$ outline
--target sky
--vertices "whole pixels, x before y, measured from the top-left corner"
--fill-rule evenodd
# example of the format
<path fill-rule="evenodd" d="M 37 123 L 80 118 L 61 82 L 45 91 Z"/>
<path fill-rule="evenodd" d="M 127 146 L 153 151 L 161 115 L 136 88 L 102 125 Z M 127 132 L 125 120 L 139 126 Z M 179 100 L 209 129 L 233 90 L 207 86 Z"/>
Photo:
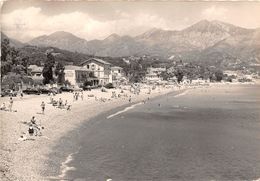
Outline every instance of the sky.
<path fill-rule="evenodd" d="M 226 2 L 205 2 L 200 1 L 192 2 L 188 1 L 184 2 L 176 1 L 133 1 L 129 2 L 109 1 L 98 2 L 93 1 L 59 1 L 23 0 L 10 0 L 1 3 L 1 30 L 10 37 L 21 41 L 26 42 L 38 36 L 44 35 L 48 35 L 56 31 L 64 31 L 72 33 L 77 36 L 88 40 L 99 39 L 103 39 L 113 33 L 120 35 L 125 35 L 136 36 L 152 28 L 159 28 L 167 30 L 181 30 L 203 19 L 212 20 L 217 20 L 229 23 L 246 28 L 260 28 L 260 1 L 250 2 Z"/>

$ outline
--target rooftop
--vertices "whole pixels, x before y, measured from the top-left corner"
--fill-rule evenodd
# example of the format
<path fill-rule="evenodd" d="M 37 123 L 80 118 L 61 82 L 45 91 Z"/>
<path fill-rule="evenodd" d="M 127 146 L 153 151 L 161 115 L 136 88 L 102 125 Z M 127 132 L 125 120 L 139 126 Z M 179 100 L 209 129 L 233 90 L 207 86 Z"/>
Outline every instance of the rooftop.
<path fill-rule="evenodd" d="M 79 65 L 82 65 L 92 60 L 96 61 L 102 64 L 111 65 L 110 63 L 101 59 L 95 58 L 91 58 L 89 59 L 84 61 Z"/>
<path fill-rule="evenodd" d="M 115 70 L 116 69 L 123 69 L 123 68 L 118 66 L 114 66 L 112 67 L 110 68 Z"/>
<path fill-rule="evenodd" d="M 89 71 L 89 70 L 85 68 L 80 66 L 68 65 L 66 67 L 65 65 L 65 70 L 78 70 L 85 71 Z"/>
<path fill-rule="evenodd" d="M 31 72 L 42 72 L 43 69 L 44 68 L 36 65 L 31 65 L 27 68 L 31 70 Z"/>

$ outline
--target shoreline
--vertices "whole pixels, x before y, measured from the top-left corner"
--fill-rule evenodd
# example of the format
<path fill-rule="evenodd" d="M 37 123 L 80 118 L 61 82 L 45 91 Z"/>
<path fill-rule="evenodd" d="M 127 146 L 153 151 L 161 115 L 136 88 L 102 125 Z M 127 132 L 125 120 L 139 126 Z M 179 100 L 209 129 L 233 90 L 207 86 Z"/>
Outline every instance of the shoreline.
<path fill-rule="evenodd" d="M 78 143 L 80 139 L 78 134 L 85 129 L 85 126 L 91 126 L 92 122 L 95 122 L 101 118 L 109 119 L 113 117 L 129 110 L 136 107 L 137 106 L 143 104 L 142 100 L 138 100 L 138 101 L 131 103 L 127 103 L 117 107 L 115 107 L 109 110 L 96 115 L 96 116 L 83 122 L 81 126 L 69 132 L 60 139 L 52 150 L 56 150 L 49 155 L 48 154 L 49 159 L 47 162 L 49 166 L 49 164 L 53 164 L 53 160 L 55 160 L 55 162 L 60 163 L 59 169 L 53 169 L 56 171 L 55 176 L 51 176 L 47 174 L 44 178 L 51 179 L 60 179 L 69 180 L 71 179 L 65 177 L 67 172 L 67 171 L 75 169 L 74 168 L 67 165 L 68 164 L 73 160 L 73 155 L 77 153 L 81 147 L 82 146 Z M 186 89 L 177 90 L 164 93 L 150 98 L 150 101 L 166 96 L 169 94 L 174 94 L 174 97 L 175 96 L 179 95 L 188 90 L 190 89 L 188 88 L 184 88 Z M 62 155 L 64 156 L 59 157 L 56 153 L 62 151 L 63 151 Z M 54 170 L 50 170 L 46 172 L 49 173 Z M 68 147 L 72 147 L 70 148 L 68 150 Z M 75 140 L 77 141 L 72 141 Z"/>
<path fill-rule="evenodd" d="M 1 141 L 1 176 L 5 180 L 46 180 L 42 178 L 44 167 L 48 167 L 45 161 L 49 159 L 48 156 L 52 151 L 52 150 L 62 137 L 71 131 L 76 129 L 84 123 L 101 114 L 129 104 L 128 98 L 119 98 L 104 102 L 96 101 L 94 97 L 88 97 L 88 95 L 93 94 L 99 97 L 104 97 L 108 99 L 111 97 L 111 91 L 119 92 L 121 90 L 114 90 L 114 89 L 107 92 L 102 92 L 99 90 L 94 90 L 90 92 L 84 92 L 84 100 L 78 100 L 77 102 L 73 102 L 71 93 L 56 94 L 55 99 L 60 97 L 65 98 L 72 104 L 72 111 L 61 110 L 54 108 L 50 105 L 46 104 L 46 111 L 45 115 L 40 115 L 40 105 L 41 101 L 45 101 L 47 103 L 49 100 L 49 96 L 45 95 L 35 96 L 26 96 L 22 100 L 18 97 L 14 98 L 14 108 L 17 112 L 0 111 L 1 123 L 1 139 L 6 141 Z M 30 119 L 33 115 L 41 122 L 42 127 L 44 125 L 43 136 L 33 138 L 36 140 L 30 140 L 22 141 L 18 139 L 25 132 L 27 132 L 28 126 L 21 123 Z M 130 94 L 127 90 L 126 93 L 132 96 L 132 103 L 140 102 L 148 98 L 152 98 L 176 91 L 176 88 L 163 88 L 163 89 L 152 91 L 152 94 L 147 94 L 143 89 L 140 95 Z M 1 98 L 1 104 L 9 99 Z M 56 165 L 61 163 L 55 163 Z"/>
<path fill-rule="evenodd" d="M 8 180 L 34 180 L 63 179 L 59 178 L 52 178 L 53 175 L 58 175 L 63 174 L 56 168 L 60 168 L 62 163 L 69 154 L 75 152 L 75 148 L 71 142 L 67 138 L 72 132 L 81 128 L 84 124 L 97 117 L 109 113 L 109 112 L 114 113 L 126 107 L 142 101 L 148 98 L 153 99 L 180 91 L 184 92 L 185 90 L 201 88 L 212 88 L 222 86 L 233 86 L 230 84 L 209 84 L 211 85 L 188 86 L 184 86 L 180 89 L 175 87 L 167 88 L 160 88 L 151 92 L 151 94 L 147 94 L 147 89 L 142 89 L 140 96 L 124 91 L 128 94 L 132 96 L 132 103 L 128 103 L 128 98 L 119 98 L 104 102 L 96 101 L 94 97 L 88 97 L 88 95 L 93 94 L 99 97 L 111 98 L 112 91 L 121 92 L 118 89 L 108 90 L 108 92 L 102 92 L 98 89 L 90 92 L 84 92 L 84 100 L 73 101 L 71 93 L 56 94 L 55 99 L 60 97 L 68 99 L 68 102 L 72 104 L 72 111 L 61 110 L 54 108 L 50 105 L 46 104 L 46 115 L 36 114 L 40 112 L 40 104 L 43 99 L 47 103 L 49 100 L 49 96 L 45 95 L 35 96 L 27 96 L 23 99 L 17 98 L 14 99 L 14 108 L 18 112 L 12 112 L 0 111 L 1 123 L 1 139 L 6 141 L 1 141 L 1 147 L 0 151 L 1 157 L 0 177 L 3 177 L 3 181 Z M 20 123 L 23 121 L 29 121 L 32 115 L 36 115 L 36 119 L 40 120 L 45 129 L 43 131 L 43 136 L 39 137 L 35 137 L 35 141 L 19 141 L 18 139 L 22 132 L 26 132 L 29 127 Z M 70 146 L 66 147 L 66 151 L 62 149 L 61 144 Z M 0 99 L 1 103 L 8 99 Z M 80 136 L 79 132 L 77 135 Z M 54 156 L 49 155 L 54 154 Z"/>

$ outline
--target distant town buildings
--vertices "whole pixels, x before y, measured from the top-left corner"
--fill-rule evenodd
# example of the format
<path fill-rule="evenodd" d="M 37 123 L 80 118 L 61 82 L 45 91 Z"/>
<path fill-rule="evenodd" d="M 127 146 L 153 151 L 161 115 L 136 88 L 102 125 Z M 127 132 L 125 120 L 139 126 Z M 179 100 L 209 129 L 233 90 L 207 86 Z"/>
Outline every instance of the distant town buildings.
<path fill-rule="evenodd" d="M 151 67 L 147 68 L 147 73 L 145 79 L 148 82 L 155 82 L 162 81 L 163 79 L 161 75 L 164 72 L 166 72 L 166 68 L 162 67 L 156 68 Z"/>

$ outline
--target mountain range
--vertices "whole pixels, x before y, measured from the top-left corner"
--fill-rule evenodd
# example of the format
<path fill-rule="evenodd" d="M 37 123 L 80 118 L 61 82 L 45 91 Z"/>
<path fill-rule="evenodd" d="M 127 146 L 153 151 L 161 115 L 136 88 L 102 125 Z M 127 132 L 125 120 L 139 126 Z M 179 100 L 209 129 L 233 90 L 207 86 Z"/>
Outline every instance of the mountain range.
<path fill-rule="evenodd" d="M 37 37 L 26 43 L 35 46 L 45 47 L 50 46 L 74 52 L 78 52 L 96 56 L 102 56 L 119 57 L 135 55 L 140 56 L 147 54 L 167 58 L 182 57 L 183 59 L 208 61 L 207 60 L 225 59 L 229 58 L 255 62 L 260 62 L 260 28 L 256 29 L 247 29 L 223 22 L 215 20 L 213 21 L 203 20 L 189 27 L 179 31 L 153 28 L 144 33 L 134 37 L 128 36 L 120 36 L 116 34 L 112 34 L 103 40 L 94 40 L 88 41 L 82 38 L 76 36 L 68 32 L 60 31 L 47 35 Z"/>

